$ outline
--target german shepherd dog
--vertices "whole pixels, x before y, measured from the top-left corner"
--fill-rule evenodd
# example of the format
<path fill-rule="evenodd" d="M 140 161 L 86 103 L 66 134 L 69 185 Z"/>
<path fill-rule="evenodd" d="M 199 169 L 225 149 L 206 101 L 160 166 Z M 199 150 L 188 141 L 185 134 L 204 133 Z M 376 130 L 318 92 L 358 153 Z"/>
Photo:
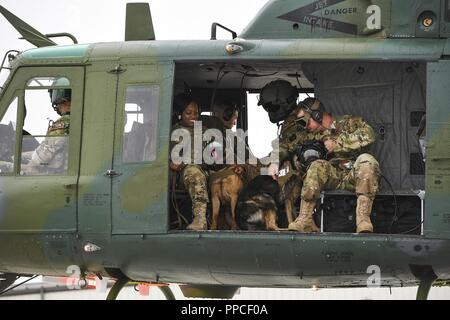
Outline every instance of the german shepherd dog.
<path fill-rule="evenodd" d="M 277 221 L 278 219 L 278 202 L 280 191 L 278 183 L 271 178 L 273 177 L 260 175 L 250 181 L 239 197 L 237 208 L 237 217 L 239 226 L 241 230 L 249 230 L 254 231 L 259 230 L 276 231 L 285 230 L 278 227 Z"/>
<path fill-rule="evenodd" d="M 243 188 L 244 185 L 243 178 L 245 171 L 244 167 L 235 165 L 230 165 L 215 173 L 211 174 L 209 183 L 210 187 L 212 207 L 211 230 L 217 230 L 218 228 L 219 215 L 222 204 L 223 205 L 229 204 L 231 211 L 231 221 L 229 226 L 231 230 L 237 230 L 236 214 L 236 210 L 239 194 Z"/>

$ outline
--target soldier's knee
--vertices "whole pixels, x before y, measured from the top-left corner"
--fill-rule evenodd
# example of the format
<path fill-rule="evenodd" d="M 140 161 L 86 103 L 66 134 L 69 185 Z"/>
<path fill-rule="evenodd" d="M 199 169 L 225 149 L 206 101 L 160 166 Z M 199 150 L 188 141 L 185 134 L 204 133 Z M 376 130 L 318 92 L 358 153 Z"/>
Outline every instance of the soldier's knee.
<path fill-rule="evenodd" d="M 322 189 L 318 181 L 316 180 L 306 180 L 303 185 L 303 187 L 301 193 L 301 198 L 306 201 L 316 201 L 320 196 Z"/>
<path fill-rule="evenodd" d="M 184 170 L 183 175 L 183 179 L 186 190 L 188 190 L 192 200 L 195 202 L 203 203 L 207 203 L 208 201 L 207 179 L 205 174 L 201 168 L 195 165 L 188 165 Z"/>
<path fill-rule="evenodd" d="M 379 164 L 377 160 L 372 155 L 368 154 L 361 154 L 357 159 L 355 163 L 355 167 L 357 171 L 358 170 L 372 171 L 376 174 L 379 174 Z"/>
<path fill-rule="evenodd" d="M 206 186 L 206 176 L 202 169 L 199 167 L 195 165 L 188 165 L 184 170 L 183 176 L 185 183 L 200 184 L 205 184 Z"/>
<path fill-rule="evenodd" d="M 316 201 L 319 199 L 320 195 L 320 190 L 318 193 L 316 190 L 310 189 L 303 189 L 302 192 L 301 199 L 309 202 Z"/>
<path fill-rule="evenodd" d="M 355 165 L 356 175 L 356 193 L 359 195 L 365 195 L 372 199 L 373 199 L 378 191 L 379 187 L 379 177 L 380 175 L 378 162 L 373 156 L 366 154 L 360 156 L 357 160 Z"/>
<path fill-rule="evenodd" d="M 304 181 L 301 196 L 303 200 L 308 201 L 316 201 L 320 196 L 320 194 L 327 180 L 330 173 L 330 169 L 331 165 L 328 161 L 324 160 L 315 160 L 310 166 L 307 172 L 307 175 Z"/>
<path fill-rule="evenodd" d="M 327 173 L 329 170 L 330 163 L 328 161 L 324 160 L 317 160 L 313 162 L 312 162 L 308 169 L 307 174 L 307 175 L 312 176 L 322 175 Z"/>
<path fill-rule="evenodd" d="M 311 163 L 310 168 L 319 169 L 319 170 L 322 169 L 327 168 L 329 164 L 329 162 L 325 160 L 315 160 L 315 161 Z"/>
<path fill-rule="evenodd" d="M 373 176 L 379 176 L 379 164 L 378 162 L 372 155 L 368 154 L 364 154 L 360 156 L 356 159 L 355 166 L 354 165 L 357 175 L 357 177 L 368 176 L 368 175 Z"/>

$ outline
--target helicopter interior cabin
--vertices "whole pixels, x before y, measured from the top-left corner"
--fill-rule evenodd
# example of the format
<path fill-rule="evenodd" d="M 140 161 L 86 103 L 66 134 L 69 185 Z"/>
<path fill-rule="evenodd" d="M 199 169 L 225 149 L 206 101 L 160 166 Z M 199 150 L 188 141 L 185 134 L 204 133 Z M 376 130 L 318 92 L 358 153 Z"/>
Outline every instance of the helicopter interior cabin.
<path fill-rule="evenodd" d="M 328 112 L 334 115 L 353 115 L 362 117 L 374 130 L 378 139 L 371 148 L 371 152 L 379 162 L 381 170 L 380 189 L 374 202 L 371 218 L 376 234 L 402 234 L 419 235 L 423 234 L 425 175 L 425 162 L 418 135 L 426 110 L 426 64 L 406 62 L 322 62 L 300 61 L 279 62 L 271 61 L 247 61 L 233 62 L 209 61 L 205 62 L 180 62 L 176 63 L 174 95 L 184 92 L 190 92 L 199 105 L 201 114 L 211 114 L 211 107 L 215 99 L 226 99 L 239 107 L 237 127 L 247 131 L 249 147 L 253 149 L 263 146 L 270 153 L 272 138 L 260 133 L 273 132 L 276 138 L 277 125 L 270 123 L 267 113 L 257 103 L 258 96 L 264 86 L 274 80 L 286 80 L 299 89 L 300 101 L 309 95 L 320 99 Z M 314 220 L 324 233 L 355 233 L 355 219 L 356 197 L 354 193 L 345 191 L 325 191 L 315 209 Z M 183 230 L 192 219 L 191 200 L 179 180 L 176 184 L 170 183 L 170 230 Z M 287 228 L 287 220 L 283 211 L 285 207 L 279 207 L 278 224 L 281 228 Z M 297 199 L 295 211 L 298 215 L 300 199 Z M 209 218 L 211 209 L 209 204 L 208 209 Z"/>

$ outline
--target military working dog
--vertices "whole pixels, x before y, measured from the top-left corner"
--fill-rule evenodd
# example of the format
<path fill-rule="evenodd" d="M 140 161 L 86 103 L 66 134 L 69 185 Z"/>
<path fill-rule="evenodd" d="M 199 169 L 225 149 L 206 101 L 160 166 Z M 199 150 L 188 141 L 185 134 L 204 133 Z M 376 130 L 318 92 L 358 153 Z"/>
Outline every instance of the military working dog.
<path fill-rule="evenodd" d="M 273 177 L 260 175 L 250 181 L 239 196 L 237 208 L 237 220 L 240 229 L 254 231 L 259 230 L 276 231 L 285 230 L 278 227 L 278 202 L 280 191 L 278 183 L 271 178 Z"/>
<path fill-rule="evenodd" d="M 237 230 L 236 213 L 236 208 L 239 195 L 244 186 L 243 177 L 245 170 L 243 166 L 232 165 L 210 175 L 209 182 L 211 194 L 212 209 L 211 224 L 211 230 L 217 230 L 219 222 L 219 215 L 222 205 L 229 204 L 231 213 L 231 219 L 229 227 L 232 230 Z"/>

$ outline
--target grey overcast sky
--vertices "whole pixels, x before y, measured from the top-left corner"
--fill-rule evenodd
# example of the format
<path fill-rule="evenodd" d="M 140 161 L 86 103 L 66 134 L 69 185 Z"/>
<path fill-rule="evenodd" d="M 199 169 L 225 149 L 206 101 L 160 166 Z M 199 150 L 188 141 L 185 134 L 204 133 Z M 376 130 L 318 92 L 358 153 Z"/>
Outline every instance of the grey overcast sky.
<path fill-rule="evenodd" d="M 87 43 L 117 41 L 124 41 L 126 2 L 138 2 L 140 1 L 112 0 L 41 0 L 37 1 L 21 0 L 0 0 L 0 4 L 42 33 L 69 32 L 76 36 L 80 43 Z M 240 33 L 268 0 L 150 0 L 150 5 L 157 39 L 163 40 L 204 39 L 209 39 L 210 33 L 210 27 L 213 22 L 218 22 Z M 4 18 L 0 17 L 0 51 L 1 55 L 9 49 L 23 50 L 32 47 L 25 40 L 18 40 L 19 34 Z M 222 33 L 223 38 L 230 36 L 226 33 Z"/>

